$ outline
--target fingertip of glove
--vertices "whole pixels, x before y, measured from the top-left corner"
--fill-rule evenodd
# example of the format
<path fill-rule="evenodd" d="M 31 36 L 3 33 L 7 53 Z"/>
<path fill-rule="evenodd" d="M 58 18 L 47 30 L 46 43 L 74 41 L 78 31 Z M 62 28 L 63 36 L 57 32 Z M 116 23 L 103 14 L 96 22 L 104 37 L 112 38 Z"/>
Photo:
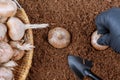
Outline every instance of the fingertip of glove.
<path fill-rule="evenodd" d="M 115 52 L 120 53 L 120 37 L 116 37 L 118 38 L 113 38 L 115 39 L 111 40 L 111 44 L 110 45 Z"/>

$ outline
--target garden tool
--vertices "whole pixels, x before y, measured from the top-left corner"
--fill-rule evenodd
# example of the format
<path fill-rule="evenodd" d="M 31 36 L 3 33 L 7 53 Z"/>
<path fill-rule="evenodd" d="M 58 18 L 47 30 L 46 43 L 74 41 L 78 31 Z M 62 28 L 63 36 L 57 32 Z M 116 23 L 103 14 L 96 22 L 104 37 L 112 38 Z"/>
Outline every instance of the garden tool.
<path fill-rule="evenodd" d="M 92 72 L 91 71 L 92 65 L 92 61 L 85 60 L 79 57 L 70 55 L 68 57 L 68 63 L 70 67 L 73 71 L 80 79 L 81 80 L 83 80 L 84 77 L 87 76 L 93 79 L 94 80 L 102 80 Z"/>

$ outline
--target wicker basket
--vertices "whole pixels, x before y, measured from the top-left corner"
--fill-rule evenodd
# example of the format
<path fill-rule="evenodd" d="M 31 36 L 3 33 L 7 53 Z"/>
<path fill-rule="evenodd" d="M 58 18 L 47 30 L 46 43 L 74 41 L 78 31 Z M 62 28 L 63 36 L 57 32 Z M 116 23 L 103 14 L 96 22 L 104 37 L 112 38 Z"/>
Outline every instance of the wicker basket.
<path fill-rule="evenodd" d="M 31 66 L 33 54 L 33 50 L 29 51 L 28 51 L 23 58 L 24 59 L 22 59 L 16 63 L 18 63 L 18 66 L 16 67 L 14 72 L 15 76 L 14 75 L 15 79 L 16 80 L 25 80 L 28 74 L 29 70 Z M 16 16 L 20 18 L 25 24 L 30 23 L 27 14 L 26 16 L 26 11 L 25 13 L 24 9 L 18 9 Z M 33 37 L 32 30 L 30 29 L 28 30 L 27 30 L 25 35 L 26 37 L 26 41 L 32 44 L 33 44 Z"/>

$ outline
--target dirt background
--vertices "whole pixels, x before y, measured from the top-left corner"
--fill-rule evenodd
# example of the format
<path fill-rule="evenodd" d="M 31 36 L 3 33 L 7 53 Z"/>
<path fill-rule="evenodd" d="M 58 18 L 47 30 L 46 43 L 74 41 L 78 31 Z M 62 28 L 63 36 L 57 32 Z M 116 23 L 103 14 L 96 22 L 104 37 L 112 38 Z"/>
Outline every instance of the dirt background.
<path fill-rule="evenodd" d="M 70 54 L 78 55 L 86 59 L 92 60 L 94 63 L 92 70 L 95 73 L 100 77 L 105 80 L 120 80 L 120 55 L 115 53 L 111 48 L 108 49 L 104 51 L 98 51 L 93 48 L 90 43 L 90 38 L 93 31 L 96 30 L 94 20 L 97 14 L 112 7 L 119 7 L 120 5 L 120 0 L 19 0 L 19 1 L 22 6 L 26 11 L 29 17 L 31 23 L 49 23 L 50 27 L 45 29 L 37 30 L 33 30 L 34 36 L 34 40 L 36 48 L 35 47 L 33 62 L 32 67 L 28 76 L 27 80 L 78 80 L 75 76 L 71 71 L 68 66 L 67 60 L 67 56 Z M 70 45 L 66 48 L 62 49 L 56 49 L 49 44 L 47 38 L 48 31 L 55 27 L 63 27 L 68 30 L 71 34 L 72 37 Z"/>

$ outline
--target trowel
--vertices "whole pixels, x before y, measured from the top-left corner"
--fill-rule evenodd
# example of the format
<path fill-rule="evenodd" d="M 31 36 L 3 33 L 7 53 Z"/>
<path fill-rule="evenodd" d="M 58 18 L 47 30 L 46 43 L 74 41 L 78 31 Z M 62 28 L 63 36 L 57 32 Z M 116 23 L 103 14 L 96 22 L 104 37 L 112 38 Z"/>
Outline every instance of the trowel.
<path fill-rule="evenodd" d="M 68 63 L 70 67 L 80 80 L 81 80 L 85 79 L 83 78 L 87 76 L 93 79 L 94 80 L 103 80 L 101 79 L 92 72 L 91 71 L 92 65 L 92 61 L 85 60 L 77 56 L 69 55 L 68 58 Z"/>

